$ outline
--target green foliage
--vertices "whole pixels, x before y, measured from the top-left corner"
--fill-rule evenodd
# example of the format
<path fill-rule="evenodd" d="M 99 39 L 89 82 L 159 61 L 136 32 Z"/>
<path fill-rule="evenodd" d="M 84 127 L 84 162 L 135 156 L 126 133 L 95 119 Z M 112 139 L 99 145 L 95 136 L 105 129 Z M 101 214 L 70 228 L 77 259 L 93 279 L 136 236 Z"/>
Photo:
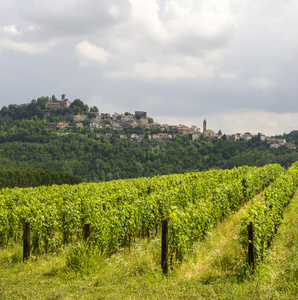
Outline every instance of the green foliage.
<path fill-rule="evenodd" d="M 0 188 L 27 187 L 31 187 L 43 185 L 62 184 L 77 184 L 83 181 L 79 177 L 73 176 L 66 173 L 61 172 L 57 172 L 50 170 L 39 169 L 35 169 L 27 167 L 14 167 L 0 166 Z"/>
<path fill-rule="evenodd" d="M 91 273 L 103 263 L 105 258 L 97 248 L 90 249 L 87 243 L 79 243 L 70 245 L 70 247 L 66 256 L 66 266 L 68 270 L 73 272 L 87 275 Z"/>
<path fill-rule="evenodd" d="M 247 222 L 253 222 L 253 242 L 255 251 L 256 261 L 259 262 L 266 257 L 273 237 L 276 233 L 283 220 L 283 213 L 298 185 L 298 163 L 294 163 L 290 168 L 275 181 L 265 193 L 265 197 L 264 202 L 255 202 L 249 209 L 244 217 L 243 216 L 241 233 L 243 246 L 247 249 L 248 245 L 246 226 Z"/>
<path fill-rule="evenodd" d="M 251 167 L 242 167 L 237 169 L 212 171 L 179 175 L 172 175 L 97 183 L 84 183 L 72 186 L 66 185 L 48 187 L 44 186 L 24 189 L 2 189 L 0 196 L 0 239 L 1 245 L 5 245 L 11 239 L 20 238 L 20 230 L 25 220 L 31 222 L 33 245 L 33 253 L 39 253 L 55 251 L 65 244 L 79 239 L 85 223 L 92 223 L 92 239 L 95 245 L 104 252 L 112 253 L 124 246 L 129 246 L 133 238 L 141 234 L 151 236 L 155 233 L 157 226 L 162 218 L 169 218 L 169 246 L 171 255 L 176 255 L 177 251 L 179 260 L 191 249 L 194 242 L 203 239 L 206 233 L 212 226 L 237 209 L 252 195 L 261 189 L 283 170 L 279 165 L 269 165 L 261 168 Z"/>
<path fill-rule="evenodd" d="M 89 109 L 88 105 L 84 104 L 80 99 L 76 99 L 71 103 L 70 107 L 70 111 L 75 114 L 87 114 L 89 111 Z"/>

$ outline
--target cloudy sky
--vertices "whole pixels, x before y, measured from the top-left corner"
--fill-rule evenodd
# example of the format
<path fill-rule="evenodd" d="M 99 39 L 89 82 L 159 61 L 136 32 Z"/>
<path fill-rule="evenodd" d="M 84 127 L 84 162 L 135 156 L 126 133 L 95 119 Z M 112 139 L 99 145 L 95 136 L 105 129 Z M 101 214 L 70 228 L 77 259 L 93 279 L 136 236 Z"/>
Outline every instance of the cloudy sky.
<path fill-rule="evenodd" d="M 55 96 L 59 99 L 64 92 L 70 101 L 79 98 L 90 106 L 96 105 L 101 112 L 118 113 L 144 110 L 159 123 L 194 125 L 202 128 L 203 119 L 207 119 L 207 127 L 215 131 L 221 130 L 226 134 L 249 131 L 253 133 L 261 132 L 268 135 L 280 134 L 298 129 L 298 39 L 297 35 L 298 15 L 298 2 L 293 0 L 100 0 L 0 0 L 0 107 L 15 104 L 27 103 L 41 96 Z"/>

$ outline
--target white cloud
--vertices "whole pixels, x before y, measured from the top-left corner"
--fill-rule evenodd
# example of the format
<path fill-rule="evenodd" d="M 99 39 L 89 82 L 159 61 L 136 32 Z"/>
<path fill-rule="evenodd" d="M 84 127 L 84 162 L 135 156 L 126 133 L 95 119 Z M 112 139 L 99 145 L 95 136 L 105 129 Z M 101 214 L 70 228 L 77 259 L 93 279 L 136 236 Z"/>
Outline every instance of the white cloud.
<path fill-rule="evenodd" d="M 108 9 L 108 14 L 110 15 L 115 19 L 117 19 L 119 17 L 120 13 L 120 11 L 118 7 L 114 5 L 112 6 Z"/>
<path fill-rule="evenodd" d="M 29 44 L 31 43 L 18 42 L 10 40 L 0 40 L 0 45 L 2 50 L 15 51 L 24 53 L 29 54 L 38 54 L 48 52 L 55 44 L 55 42 L 53 41 L 46 44 L 33 43 Z"/>
<path fill-rule="evenodd" d="M 8 35 L 13 36 L 19 35 L 20 33 L 16 27 L 15 25 L 6 25 L 8 26 L 4 26 L 2 29 L 3 32 Z"/>
<path fill-rule="evenodd" d="M 76 45 L 75 48 L 76 52 L 76 56 L 80 59 L 80 62 L 81 66 L 90 66 L 92 62 L 95 62 L 100 64 L 104 64 L 108 63 L 110 58 L 110 54 L 102 48 L 96 46 L 87 41 L 83 41 Z"/>
<path fill-rule="evenodd" d="M 160 7 L 157 0 L 129 0 L 132 6 L 132 19 L 134 26 L 137 26 L 143 30 L 153 38 L 153 39 L 166 41 L 168 37 L 168 34 L 165 27 L 163 23 L 159 17 L 159 13 Z"/>
<path fill-rule="evenodd" d="M 197 37 L 205 40 L 212 39 L 222 38 L 224 34 L 230 40 L 230 33 L 235 34 L 236 21 L 234 16 L 231 11 L 227 1 L 218 0 L 212 1 L 202 0 L 204 1 L 167 1 L 164 12 L 164 16 L 167 20 L 166 23 L 169 31 L 174 39 L 178 37 L 182 38 Z"/>

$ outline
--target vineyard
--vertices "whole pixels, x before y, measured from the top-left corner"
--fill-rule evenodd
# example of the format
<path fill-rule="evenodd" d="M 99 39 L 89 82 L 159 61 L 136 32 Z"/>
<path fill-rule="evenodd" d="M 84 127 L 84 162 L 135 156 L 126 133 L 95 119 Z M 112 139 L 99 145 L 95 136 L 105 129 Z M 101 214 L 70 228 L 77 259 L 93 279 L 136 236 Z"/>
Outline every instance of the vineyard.
<path fill-rule="evenodd" d="M 11 241 L 21 241 L 23 237 L 23 225 L 25 221 L 29 221 L 31 225 L 32 253 L 37 254 L 52 252 L 69 243 L 75 243 L 82 238 L 84 224 L 91 223 L 92 229 L 91 242 L 108 255 L 114 253 L 123 247 L 129 247 L 132 241 L 137 238 L 154 236 L 160 227 L 160 220 L 167 218 L 169 223 L 169 254 L 171 258 L 182 261 L 185 254 L 191 250 L 194 242 L 204 239 L 206 232 L 223 219 L 237 210 L 254 195 L 273 182 L 270 189 L 266 191 L 265 203 L 256 203 L 252 206 L 243 222 L 243 229 L 248 221 L 253 221 L 255 225 L 255 237 L 258 259 L 263 257 L 273 235 L 277 230 L 282 218 L 282 212 L 296 188 L 298 183 L 297 164 L 294 164 L 287 172 L 280 165 L 268 165 L 259 168 L 246 166 L 229 170 L 212 170 L 207 172 L 172 175 L 97 183 L 84 183 L 72 186 L 67 185 L 46 187 L 2 189 L 0 196 L 0 246 L 5 246 Z M 243 245 L 247 246 L 246 231 L 242 229 Z"/>
<path fill-rule="evenodd" d="M 40 284 L 50 298 L 55 298 L 48 282 L 56 289 L 57 281 L 67 278 L 56 298 L 75 298 L 74 290 L 81 289 L 81 282 L 76 288 L 68 287 L 68 293 L 64 296 L 66 282 L 71 270 L 87 275 L 91 272 L 89 279 L 97 278 L 88 289 L 90 294 L 86 299 L 98 298 L 103 292 L 110 299 L 123 298 L 123 292 L 138 298 L 154 298 L 155 288 L 160 285 L 164 288 L 158 294 L 165 298 L 184 298 L 184 294 L 179 288 L 173 288 L 173 293 L 168 294 L 167 281 L 187 286 L 187 293 L 194 298 L 199 294 L 203 299 L 208 298 L 217 299 L 225 289 L 226 299 L 247 299 L 249 284 L 245 286 L 233 282 L 250 278 L 246 272 L 253 272 L 255 278 L 260 278 L 258 273 L 270 255 L 270 266 L 274 260 L 269 253 L 275 238 L 284 222 L 284 214 L 298 186 L 298 163 L 295 163 L 287 170 L 276 164 L 258 168 L 245 166 L 228 170 L 213 170 L 204 172 L 162 176 L 96 183 L 81 183 L 77 185 L 58 185 L 29 188 L 5 188 L 0 191 L 0 266 L 1 275 L 0 280 L 0 299 L 26 299 L 31 296 L 23 295 L 21 286 L 17 285 L 12 293 L 8 288 L 13 279 L 25 276 L 37 264 L 41 267 L 48 259 L 50 271 L 46 270 L 40 275 L 35 275 L 27 282 L 35 285 L 36 276 L 41 276 L 33 292 L 28 294 L 39 299 L 44 299 L 44 292 L 39 290 Z M 293 235 L 285 238 L 284 247 L 291 249 L 288 266 L 276 280 L 278 289 L 285 291 L 283 295 L 295 294 L 297 277 L 298 259 L 294 241 L 298 236 Z M 163 255 L 164 224 L 167 224 L 167 259 L 169 259 L 170 272 L 177 272 L 175 276 L 162 276 L 160 261 Z M 26 244 L 28 236 L 31 247 L 31 260 L 26 264 L 22 263 L 20 245 Z M 258 281 L 253 285 L 255 298 L 262 299 Z M 86 228 L 91 223 L 91 235 L 88 243 L 84 243 Z M 126 280 L 142 289 L 138 292 L 129 290 Z M 293 212 L 291 230 L 297 227 L 295 208 Z M 251 271 L 249 249 L 252 249 L 254 268 Z M 191 269 L 193 280 L 179 276 L 177 274 L 188 274 Z M 218 291 L 214 292 L 217 280 L 218 275 L 222 280 Z M 61 256 L 62 260 L 53 268 L 53 260 Z M 30 222 L 30 234 L 26 237 L 25 229 Z M 248 224 L 254 225 L 248 238 Z M 206 284 L 212 283 L 206 295 Z M 281 260 L 276 263 L 276 268 L 280 269 Z M 298 197 L 296 192 L 295 205 L 298 206 Z M 276 297 L 276 299 L 293 299 L 286 297 Z M 222 226 L 229 226 L 224 231 Z M 116 279 L 120 275 L 119 284 Z M 84 295 L 83 289 L 80 295 Z"/>

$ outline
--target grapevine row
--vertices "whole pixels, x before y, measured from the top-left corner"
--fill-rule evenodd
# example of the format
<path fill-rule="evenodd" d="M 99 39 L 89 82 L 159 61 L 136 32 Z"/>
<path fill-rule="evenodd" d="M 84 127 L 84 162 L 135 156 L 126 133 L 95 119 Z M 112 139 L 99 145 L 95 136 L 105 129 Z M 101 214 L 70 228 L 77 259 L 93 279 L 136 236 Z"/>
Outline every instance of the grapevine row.
<path fill-rule="evenodd" d="M 256 201 L 248 210 L 246 214 L 242 219 L 241 234 L 242 245 L 247 249 L 249 241 L 247 239 L 247 234 L 246 227 L 248 222 L 253 222 L 253 242 L 255 254 L 255 260 L 257 263 L 264 259 L 267 254 L 267 252 L 273 237 L 276 233 L 283 220 L 283 215 L 284 211 L 295 191 L 298 185 L 298 162 L 296 162 L 272 184 L 270 188 L 265 191 L 264 201 Z"/>
<path fill-rule="evenodd" d="M 172 207 L 169 213 L 169 248 L 171 255 L 178 255 L 177 259 L 182 259 L 184 255 L 192 246 L 194 242 L 203 239 L 207 231 L 226 216 L 237 210 L 243 204 L 249 200 L 254 194 L 259 192 L 265 188 L 268 184 L 284 171 L 279 165 L 268 165 L 261 168 L 247 168 L 245 173 L 240 176 L 218 184 L 210 190 L 210 195 L 206 198 L 202 198 L 198 199 L 194 202 L 189 201 L 189 205 L 186 208 Z"/>

